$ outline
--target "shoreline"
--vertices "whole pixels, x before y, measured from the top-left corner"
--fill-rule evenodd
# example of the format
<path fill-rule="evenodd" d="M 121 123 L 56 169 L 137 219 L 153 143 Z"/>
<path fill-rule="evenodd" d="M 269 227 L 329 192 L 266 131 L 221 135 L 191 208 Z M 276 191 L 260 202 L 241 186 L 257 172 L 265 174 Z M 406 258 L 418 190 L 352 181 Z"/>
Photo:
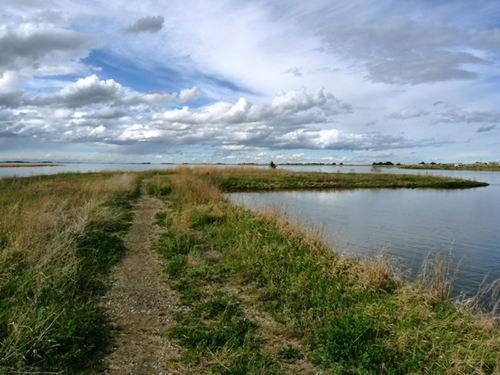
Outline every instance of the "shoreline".
<path fill-rule="evenodd" d="M 31 167 L 41 167 L 56 166 L 60 166 L 63 164 L 43 163 L 0 163 L 0 168 L 6 168 Z"/>

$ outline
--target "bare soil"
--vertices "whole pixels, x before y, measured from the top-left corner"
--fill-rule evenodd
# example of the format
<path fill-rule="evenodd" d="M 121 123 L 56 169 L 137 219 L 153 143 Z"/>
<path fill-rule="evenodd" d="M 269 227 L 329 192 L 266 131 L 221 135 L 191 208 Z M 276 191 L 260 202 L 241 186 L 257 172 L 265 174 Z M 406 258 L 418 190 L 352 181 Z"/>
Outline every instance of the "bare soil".
<path fill-rule="evenodd" d="M 110 289 L 104 297 L 102 302 L 110 322 L 116 328 L 113 340 L 113 351 L 105 360 L 107 369 L 103 374 L 138 375 L 166 374 L 181 373 L 180 369 L 176 370 L 167 360 L 178 355 L 178 348 L 173 345 L 164 337 L 164 333 L 172 323 L 171 312 L 177 301 L 175 293 L 167 287 L 163 279 L 162 259 L 152 247 L 156 237 L 157 226 L 153 225 L 155 213 L 163 207 L 161 201 L 144 193 L 133 209 L 134 221 L 124 239 L 127 250 L 122 260 L 111 271 Z"/>
<path fill-rule="evenodd" d="M 156 241 L 158 232 L 165 229 L 153 224 L 155 220 L 155 213 L 166 208 L 165 203 L 144 193 L 134 207 L 134 220 L 124 240 L 127 249 L 121 261 L 112 268 L 110 275 L 110 288 L 101 301 L 109 321 L 115 327 L 111 352 L 104 360 L 105 370 L 102 374 L 115 375 L 147 375 L 192 374 L 200 373 L 207 364 L 203 363 L 196 366 L 178 361 L 182 350 L 166 339 L 165 333 L 175 323 L 171 314 L 179 310 L 177 293 L 168 287 L 167 277 L 163 270 L 163 262 L 161 257 L 152 246 Z M 244 289 L 227 286 L 226 291 L 243 299 L 246 306 L 244 315 L 259 324 L 258 334 L 266 340 L 265 351 L 273 354 L 278 349 L 290 345 L 304 352 L 304 348 L 291 337 L 287 337 L 286 328 L 272 319 L 268 314 L 255 310 L 252 306 L 252 299 Z M 283 364 L 283 372 L 290 374 L 321 374 L 303 358 L 292 364 Z"/>

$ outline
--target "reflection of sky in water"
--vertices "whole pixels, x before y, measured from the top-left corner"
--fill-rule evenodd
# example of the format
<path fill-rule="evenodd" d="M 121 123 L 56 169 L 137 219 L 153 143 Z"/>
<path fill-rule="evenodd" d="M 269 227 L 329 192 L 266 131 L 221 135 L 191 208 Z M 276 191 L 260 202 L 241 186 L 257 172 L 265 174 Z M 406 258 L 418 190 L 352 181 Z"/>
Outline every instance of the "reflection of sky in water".
<path fill-rule="evenodd" d="M 293 222 L 298 221 L 309 227 L 313 224 L 318 228 L 323 228 L 323 235 L 327 241 L 333 241 L 337 251 L 347 250 L 350 255 L 372 255 L 378 253 L 381 249 L 388 248 L 390 254 L 398 258 L 403 266 L 418 271 L 424 258 L 430 255 L 431 259 L 438 252 L 444 256 L 451 256 L 455 264 L 461 261 L 459 279 L 456 283 L 456 291 L 476 289 L 489 271 L 489 281 L 500 278 L 500 200 L 498 200 L 499 187 L 493 186 L 487 188 L 459 190 L 406 189 L 354 190 L 309 192 L 276 192 L 261 194 L 232 194 L 232 199 L 248 207 L 280 207 Z"/>

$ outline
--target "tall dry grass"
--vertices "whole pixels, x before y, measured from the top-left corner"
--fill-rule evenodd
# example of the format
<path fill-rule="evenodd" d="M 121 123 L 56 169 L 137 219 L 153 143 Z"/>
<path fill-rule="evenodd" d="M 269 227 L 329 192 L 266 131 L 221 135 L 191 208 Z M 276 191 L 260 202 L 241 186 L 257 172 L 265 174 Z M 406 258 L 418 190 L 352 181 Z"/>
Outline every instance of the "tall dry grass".
<path fill-rule="evenodd" d="M 64 302 L 56 307 L 46 305 L 47 293 L 60 293 L 63 301 L 65 292 L 70 294 L 76 280 L 80 259 L 77 255 L 77 242 L 91 221 L 95 219 L 94 214 L 103 203 L 110 200 L 115 193 L 131 190 L 135 181 L 135 177 L 127 174 L 104 174 L 90 178 L 79 174 L 23 179 L 10 179 L 0 180 L 0 296 L 2 304 L 8 304 L 8 309 L 0 309 L 0 369 L 15 363 L 25 363 L 27 356 L 36 357 L 36 349 L 46 338 L 46 334 L 65 310 Z M 113 209 L 109 208 L 107 215 L 114 215 Z"/>

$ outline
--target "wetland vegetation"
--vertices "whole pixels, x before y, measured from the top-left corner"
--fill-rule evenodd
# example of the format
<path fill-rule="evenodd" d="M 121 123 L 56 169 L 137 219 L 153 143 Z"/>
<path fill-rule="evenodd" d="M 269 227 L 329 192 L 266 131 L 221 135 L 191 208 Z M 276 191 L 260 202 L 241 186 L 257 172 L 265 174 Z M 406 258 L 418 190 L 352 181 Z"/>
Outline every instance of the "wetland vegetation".
<path fill-rule="evenodd" d="M 214 167 L 194 168 L 194 173 L 207 178 L 224 192 L 242 192 L 284 190 L 312 190 L 368 188 L 420 188 L 455 189 L 487 186 L 487 183 L 441 176 L 405 174 L 361 173 L 335 173 L 313 172 L 299 172 L 284 170 L 249 168 L 230 168 L 218 169 Z"/>
<path fill-rule="evenodd" d="M 276 213 L 257 214 L 231 204 L 223 197 L 222 192 L 252 190 L 397 187 L 467 187 L 481 183 L 429 176 L 382 175 L 302 173 L 273 170 L 228 168 L 222 169 L 181 167 L 174 170 L 127 173 L 68 174 L 27 178 L 8 178 L 0 180 L 0 374 L 45 372 L 90 373 L 102 370 L 99 365 L 112 331 L 103 318 L 97 297 L 103 292 L 110 265 L 119 260 L 123 249 L 122 234 L 129 228 L 131 204 L 138 195 L 141 181 L 147 177 L 145 192 L 162 200 L 164 209 L 157 213 L 157 224 L 161 229 L 155 247 L 163 257 L 168 286 L 178 294 L 179 302 L 174 314 L 175 323 L 164 335 L 182 348 L 182 355 L 171 360 L 185 365 L 194 373 L 230 374 L 269 373 L 309 373 L 320 369 L 337 374 L 404 374 L 408 373 L 493 374 L 500 370 L 500 329 L 495 312 L 480 311 L 473 299 L 452 303 L 447 299 L 453 286 L 453 272 L 441 258 L 430 264 L 415 283 L 405 280 L 394 261 L 381 255 L 364 261 L 347 257 L 324 244 L 316 236 L 288 223 Z"/>
<path fill-rule="evenodd" d="M 68 374 L 97 369 L 106 345 L 109 331 L 104 322 L 97 298 L 104 290 L 104 280 L 111 265 L 119 259 L 124 248 L 120 233 L 127 230 L 130 214 L 131 202 L 137 195 L 136 183 L 137 177 L 121 173 L 102 173 L 98 174 L 71 174 L 25 178 L 4 178 L 0 182 L 0 374 L 63 372 Z"/>

